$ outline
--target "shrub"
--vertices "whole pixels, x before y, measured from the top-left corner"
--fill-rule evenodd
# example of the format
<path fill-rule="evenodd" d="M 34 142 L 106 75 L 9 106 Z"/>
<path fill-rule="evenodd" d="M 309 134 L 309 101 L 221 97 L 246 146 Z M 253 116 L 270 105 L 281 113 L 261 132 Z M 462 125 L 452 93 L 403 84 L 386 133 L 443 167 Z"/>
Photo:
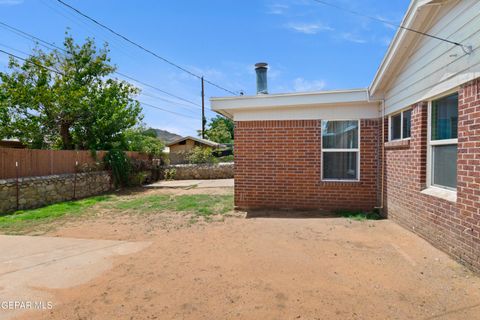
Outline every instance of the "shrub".
<path fill-rule="evenodd" d="M 104 158 L 105 168 L 111 171 L 114 182 L 115 187 L 128 186 L 128 182 L 131 169 L 130 159 L 129 159 L 124 151 L 116 149 L 111 149 L 113 150 L 108 151 Z"/>
<path fill-rule="evenodd" d="M 213 156 L 212 149 L 210 148 L 206 148 L 198 147 L 199 146 L 195 147 L 187 154 L 186 158 L 189 163 L 194 164 L 218 163 L 218 160 Z"/>

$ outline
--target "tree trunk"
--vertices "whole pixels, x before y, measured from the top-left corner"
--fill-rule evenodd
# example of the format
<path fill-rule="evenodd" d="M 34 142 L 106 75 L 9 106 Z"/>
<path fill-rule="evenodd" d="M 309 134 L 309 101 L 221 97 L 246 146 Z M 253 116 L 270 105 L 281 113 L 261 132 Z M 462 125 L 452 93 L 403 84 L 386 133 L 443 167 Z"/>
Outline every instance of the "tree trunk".
<path fill-rule="evenodd" d="M 69 150 L 73 149 L 72 140 L 71 134 L 69 130 L 70 128 L 70 124 L 63 122 L 62 122 L 60 126 L 60 134 L 62 141 L 63 149 L 65 150 Z"/>

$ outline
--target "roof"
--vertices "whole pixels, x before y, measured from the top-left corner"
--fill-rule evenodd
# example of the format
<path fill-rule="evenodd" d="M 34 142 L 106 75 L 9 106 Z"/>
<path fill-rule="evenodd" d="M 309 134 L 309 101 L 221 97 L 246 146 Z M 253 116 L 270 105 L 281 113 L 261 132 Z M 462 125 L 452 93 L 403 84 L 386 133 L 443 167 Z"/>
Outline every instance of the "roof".
<path fill-rule="evenodd" d="M 427 32 L 433 20 L 441 7 L 440 5 L 451 0 L 412 0 L 400 25 L 404 28 L 399 28 L 390 44 L 369 88 L 369 94 L 373 96 L 386 87 L 401 66 L 407 61 L 406 57 L 417 42 L 424 35 L 406 30 L 405 28 L 416 30 L 422 32 Z"/>
<path fill-rule="evenodd" d="M 221 144 L 205 139 L 189 136 L 184 137 L 180 138 L 168 143 L 167 146 L 169 147 L 178 143 L 182 141 L 188 140 L 192 140 L 205 145 L 212 147 L 217 147 L 221 146 Z"/>
<path fill-rule="evenodd" d="M 222 114 L 227 117 L 232 118 L 234 111 L 243 110 L 265 108 L 271 109 L 276 108 L 284 108 L 293 107 L 295 108 L 308 106 L 335 105 L 345 105 L 359 103 L 368 103 L 368 89 L 340 90 L 293 93 L 271 94 L 248 96 L 224 97 L 215 97 L 210 99 L 212 110 Z"/>

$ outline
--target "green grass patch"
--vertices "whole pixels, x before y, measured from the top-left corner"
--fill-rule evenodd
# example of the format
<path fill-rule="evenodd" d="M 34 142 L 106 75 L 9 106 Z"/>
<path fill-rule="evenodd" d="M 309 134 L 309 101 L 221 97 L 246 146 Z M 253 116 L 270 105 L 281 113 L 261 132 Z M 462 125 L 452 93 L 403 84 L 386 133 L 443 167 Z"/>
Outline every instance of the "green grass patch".
<path fill-rule="evenodd" d="M 214 195 L 198 194 L 196 195 L 181 195 L 177 196 L 169 195 L 154 195 L 128 200 L 120 201 L 115 204 L 114 208 L 120 210 L 125 210 L 148 213 L 151 212 L 174 211 L 179 212 L 192 213 L 199 216 L 207 217 L 212 215 L 223 214 L 233 210 L 233 195 Z"/>
<path fill-rule="evenodd" d="M 369 212 L 355 211 L 348 211 L 344 210 L 346 211 L 339 211 L 336 213 L 340 216 L 353 220 L 358 221 L 375 220 L 379 220 L 383 219 L 383 218 L 378 211 Z"/>
<path fill-rule="evenodd" d="M 36 223 L 40 223 L 48 222 L 66 215 L 80 214 L 84 212 L 86 209 L 91 207 L 98 203 L 106 201 L 111 199 L 111 196 L 105 195 L 103 196 L 98 196 L 76 201 L 70 201 L 51 205 L 37 209 L 17 211 L 11 214 L 0 216 L 0 229 L 10 230 L 8 229 L 20 230 L 26 227 L 34 225 Z"/>
<path fill-rule="evenodd" d="M 211 221 L 214 215 L 224 215 L 234 210 L 233 195 L 209 195 L 205 194 L 187 195 L 150 195 L 146 196 L 140 194 L 133 197 L 111 195 L 97 196 L 76 201 L 72 201 L 55 204 L 36 209 L 18 211 L 11 214 L 0 216 L 0 232 L 8 234 L 23 234 L 30 233 L 41 234 L 56 226 L 52 223 L 58 221 L 62 221 L 61 218 L 65 216 L 80 216 L 85 213 L 88 213 L 88 209 L 98 204 L 100 209 L 106 210 L 113 214 L 131 213 L 136 214 L 150 213 L 173 212 L 192 214 L 189 223 L 194 225 L 201 217 L 205 221 Z"/>

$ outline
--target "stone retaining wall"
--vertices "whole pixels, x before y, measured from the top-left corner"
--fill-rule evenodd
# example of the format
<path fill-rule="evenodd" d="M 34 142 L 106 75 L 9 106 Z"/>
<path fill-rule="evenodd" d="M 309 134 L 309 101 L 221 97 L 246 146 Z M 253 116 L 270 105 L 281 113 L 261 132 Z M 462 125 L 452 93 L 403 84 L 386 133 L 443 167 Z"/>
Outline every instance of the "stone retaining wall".
<path fill-rule="evenodd" d="M 172 165 L 163 167 L 163 173 L 167 170 L 175 170 L 175 174 L 173 175 L 173 179 L 176 180 L 213 179 L 225 179 L 234 178 L 234 163 L 221 163 L 219 164 L 194 164 Z"/>
<path fill-rule="evenodd" d="M 82 198 L 103 193 L 111 189 L 111 178 L 108 172 L 102 170 L 101 172 L 85 173 L 79 173 L 76 178 L 75 195 L 74 194 L 75 174 L 54 175 L 37 177 L 19 178 L 19 209 L 31 209 L 54 203 L 71 200 L 75 198 Z M 17 192 L 16 179 L 7 179 L 5 180 L 0 180 L 0 214 L 11 212 L 17 210 Z"/>

